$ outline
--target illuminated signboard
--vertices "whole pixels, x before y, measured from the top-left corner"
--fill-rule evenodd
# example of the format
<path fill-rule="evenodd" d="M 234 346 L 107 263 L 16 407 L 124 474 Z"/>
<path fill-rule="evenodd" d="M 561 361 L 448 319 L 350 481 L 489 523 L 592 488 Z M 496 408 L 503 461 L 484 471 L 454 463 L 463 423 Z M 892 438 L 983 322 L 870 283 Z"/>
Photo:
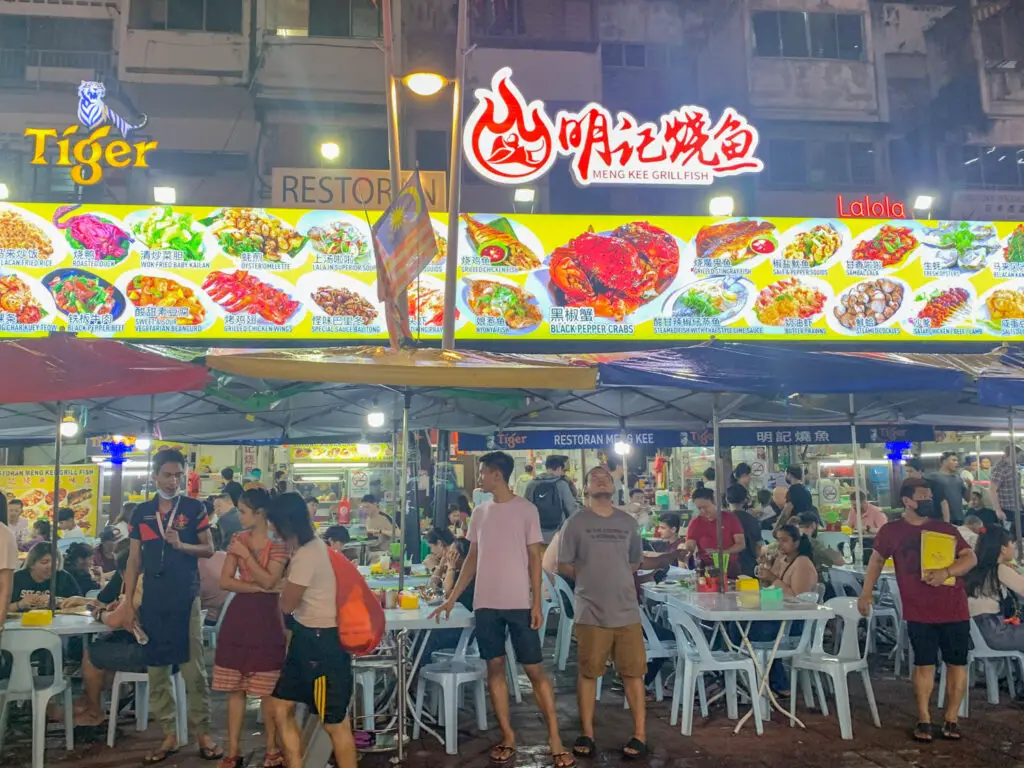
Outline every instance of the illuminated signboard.
<path fill-rule="evenodd" d="M 861 199 L 844 200 L 843 195 L 837 195 L 836 200 L 838 217 L 845 218 L 907 219 L 906 208 L 902 201 L 891 201 L 887 194 L 880 200 L 872 200 L 867 194 Z"/>
<path fill-rule="evenodd" d="M 681 106 L 662 116 L 658 124 L 641 122 L 626 112 L 611 113 L 602 106 L 591 102 L 579 112 L 559 111 L 552 118 L 539 99 L 528 103 L 512 80 L 512 70 L 506 67 L 494 74 L 491 89 L 476 90 L 477 103 L 464 127 L 463 142 L 467 162 L 481 177 L 498 184 L 519 185 L 539 179 L 549 171 L 559 156 L 571 158 L 571 171 L 577 184 L 710 185 L 717 178 L 762 171 L 764 163 L 755 156 L 759 133 L 736 111 L 728 107 L 716 122 L 703 107 Z"/>
<path fill-rule="evenodd" d="M 56 166 L 69 167 L 71 179 L 78 185 L 94 185 L 102 179 L 104 167 L 121 168 L 131 167 L 148 168 L 147 153 L 157 148 L 158 143 L 153 141 L 141 141 L 130 145 L 127 140 L 130 133 L 145 126 L 147 119 L 145 115 L 138 124 L 131 124 L 105 104 L 105 85 L 92 81 L 82 81 L 78 89 L 79 101 L 77 112 L 78 125 L 73 125 L 61 131 L 54 128 L 27 128 L 24 136 L 33 138 L 33 155 L 30 163 L 34 165 L 48 165 L 47 153 L 55 147 L 57 152 Z M 103 145 L 102 141 L 108 139 L 114 128 L 123 138 L 110 141 Z M 90 132 L 84 138 L 78 134 L 80 127 Z"/>
<path fill-rule="evenodd" d="M 447 215 L 431 213 L 439 254 L 409 291 L 410 325 L 415 336 L 437 340 L 444 320 L 444 271 L 447 258 L 458 258 L 455 330 L 458 341 L 499 345 L 503 342 L 628 341 L 643 349 L 654 343 L 716 338 L 833 341 L 1015 340 L 1024 337 L 1024 224 L 1005 222 L 933 222 L 901 219 L 652 217 L 462 213 L 457 243 L 447 243 Z M 4 203 L 0 212 L 0 337 L 36 336 L 57 330 L 124 339 L 268 340 L 331 343 L 380 343 L 387 338 L 367 215 L 362 211 L 144 206 L 76 206 Z"/>

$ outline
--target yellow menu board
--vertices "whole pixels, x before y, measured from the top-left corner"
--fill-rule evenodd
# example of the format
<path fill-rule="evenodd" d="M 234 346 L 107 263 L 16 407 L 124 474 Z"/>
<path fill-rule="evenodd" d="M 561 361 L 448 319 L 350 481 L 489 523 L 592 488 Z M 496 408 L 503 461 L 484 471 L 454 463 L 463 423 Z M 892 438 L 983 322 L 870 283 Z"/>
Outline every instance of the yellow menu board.
<path fill-rule="evenodd" d="M 1024 223 L 842 219 L 463 214 L 458 244 L 447 244 L 447 216 L 432 215 L 439 252 L 408 293 L 413 334 L 430 337 L 442 333 L 445 259 L 458 258 L 456 337 L 465 340 L 632 340 L 638 343 L 709 338 L 812 340 L 1001 340 L 1024 333 Z M 267 339 L 357 342 L 387 338 L 366 213 L 325 210 L 50 205 L 0 203 L 0 336 L 24 336 L 59 330 L 128 339 Z"/>
<path fill-rule="evenodd" d="M 373 443 L 371 444 L 340 444 L 318 445 L 294 445 L 289 448 L 292 462 L 352 462 L 393 461 L 393 449 L 391 443 Z"/>
<path fill-rule="evenodd" d="M 30 524 L 40 518 L 51 520 L 53 512 L 54 467 L 50 466 L 34 466 L 30 467 L 0 467 L 0 488 L 10 500 L 16 498 L 21 500 L 24 506 L 24 515 Z M 96 465 L 86 466 L 74 466 L 61 467 L 59 506 L 74 508 L 76 523 L 88 536 L 96 536 L 98 531 L 99 493 L 100 467 Z"/>

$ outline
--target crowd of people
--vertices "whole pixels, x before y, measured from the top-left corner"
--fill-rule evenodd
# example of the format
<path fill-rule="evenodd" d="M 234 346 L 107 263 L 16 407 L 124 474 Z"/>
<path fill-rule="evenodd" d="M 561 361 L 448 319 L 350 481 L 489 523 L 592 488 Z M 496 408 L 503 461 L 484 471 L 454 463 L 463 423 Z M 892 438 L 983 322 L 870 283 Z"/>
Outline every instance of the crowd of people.
<path fill-rule="evenodd" d="M 144 762 L 157 765 L 179 752 L 171 674 L 180 673 L 186 688 L 188 726 L 202 758 L 230 768 L 242 766 L 241 739 L 247 696 L 260 699 L 265 725 L 265 768 L 303 764 L 295 704 L 304 704 L 322 720 L 341 768 L 356 766 L 356 746 L 349 710 L 353 684 L 351 659 L 339 640 L 336 576 L 330 551 L 345 555 L 351 538 L 345 526 L 333 525 L 318 537 L 313 521 L 318 500 L 236 483 L 230 475 L 210 506 L 182 494 L 186 476 L 185 457 L 166 449 L 153 456 L 155 496 L 142 504 L 128 506 L 102 533 L 98 546 L 72 542 L 62 553 L 53 549 L 48 530 L 31 530 L 12 502 L 0 527 L 0 594 L 4 616 L 48 605 L 54 582 L 58 606 L 88 605 L 110 631 L 80 651 L 83 694 L 75 703 L 76 724 L 97 726 L 103 722 L 102 697 L 115 671 L 148 672 L 151 713 L 164 732 L 161 744 Z M 555 768 L 568 768 L 597 753 L 595 690 L 610 661 L 622 681 L 634 728 L 620 748 L 625 759 L 647 756 L 646 691 L 659 667 L 648 663 L 641 621 L 641 585 L 675 566 L 754 578 L 792 598 L 829 596 L 828 571 L 846 559 L 819 539 L 821 520 L 797 466 L 788 470 L 789 487 L 753 496 L 750 467 L 740 463 L 729 480 L 722 509 L 715 495 L 713 473 L 691 495 L 695 513 L 686 525 L 676 511 L 659 514 L 657 551 L 648 551 L 640 533 L 652 515 L 642 489 L 628 489 L 622 463 L 613 457 L 585 474 L 581 495 L 566 475 L 565 457 L 549 456 L 540 472 L 529 466 L 516 477 L 513 457 L 496 451 L 480 457 L 476 505 L 463 496 L 451 506 L 448 525 L 428 532 L 430 585 L 444 600 L 433 614 L 441 621 L 459 604 L 473 612 L 475 635 L 501 737 L 489 752 L 493 764 L 509 765 L 518 753 L 505 670 L 506 640 L 529 678 L 544 723 Z M 942 456 L 942 477 L 925 476 L 912 462 L 899 494 L 902 515 L 893 520 L 855 493 L 849 514 L 866 533 L 863 613 L 873 610 L 873 592 L 888 559 L 892 559 L 914 658 L 913 685 L 919 712 L 914 738 L 932 740 L 930 704 L 938 658 L 947 665 L 947 697 L 941 736 L 960 739 L 957 711 L 966 688 L 971 619 L 992 648 L 1024 651 L 1018 596 L 1024 597 L 1024 576 L 1014 567 L 1015 541 L 1003 524 L 1016 501 L 995 479 L 1005 473 L 998 462 L 992 469 L 994 510 L 985 506 L 985 495 L 965 484 L 954 457 Z M 579 733 L 567 748 L 540 647 L 544 571 L 565 579 L 576 595 L 572 606 L 579 661 L 577 679 Z M 922 572 L 921 541 L 926 531 L 952 536 L 956 559 L 947 567 Z M 371 495 L 362 500 L 361 516 L 387 541 L 401 533 Z M 226 746 L 216 743 L 210 712 L 210 689 L 227 696 Z M 212 677 L 208 683 L 203 650 L 203 615 L 218 630 Z M 424 654 L 456 645 L 461 631 L 442 628 L 430 634 Z M 790 691 L 785 666 L 775 663 L 768 682 L 778 697 Z M 757 621 L 749 639 L 774 639 L 779 627 Z M 67 538 L 75 538 L 74 520 L 57 515 Z M 773 544 L 762 542 L 764 529 L 773 530 Z M 18 550 L 29 550 L 22 567 Z M 729 562 L 716 562 L 719 549 Z"/>

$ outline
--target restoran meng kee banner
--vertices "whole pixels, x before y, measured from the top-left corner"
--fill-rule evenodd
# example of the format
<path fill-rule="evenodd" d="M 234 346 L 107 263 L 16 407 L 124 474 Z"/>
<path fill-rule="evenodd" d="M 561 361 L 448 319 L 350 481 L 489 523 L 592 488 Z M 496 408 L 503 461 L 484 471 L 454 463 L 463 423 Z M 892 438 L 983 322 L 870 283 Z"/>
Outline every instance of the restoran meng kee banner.
<path fill-rule="evenodd" d="M 630 340 L 642 344 L 723 337 L 780 340 L 1001 340 L 1024 333 L 1024 225 L 1018 223 L 902 220 L 473 214 L 462 214 L 458 243 L 446 243 L 447 216 L 432 214 L 440 253 L 409 291 L 410 324 L 417 337 L 440 337 L 444 311 L 445 259 L 458 258 L 456 337 L 462 340 Z M 0 337 L 33 336 L 57 330 L 124 339 L 291 340 L 361 343 L 388 338 L 379 300 L 369 226 L 378 215 L 355 211 L 154 206 L 67 206 L 0 203 Z"/>

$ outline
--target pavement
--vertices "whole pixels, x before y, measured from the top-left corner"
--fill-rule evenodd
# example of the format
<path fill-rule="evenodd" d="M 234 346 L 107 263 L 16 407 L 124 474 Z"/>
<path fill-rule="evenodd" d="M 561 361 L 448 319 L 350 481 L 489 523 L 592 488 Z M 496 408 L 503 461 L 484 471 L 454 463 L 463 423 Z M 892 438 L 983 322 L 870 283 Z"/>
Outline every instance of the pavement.
<path fill-rule="evenodd" d="M 651 751 L 647 759 L 633 764 L 653 768 L 789 768 L 795 764 L 812 768 L 907 768 L 1024 768 L 1024 708 L 1003 692 L 1000 705 L 987 705 L 983 686 L 972 690 L 970 717 L 962 722 L 963 738 L 959 743 L 937 740 L 930 745 L 918 745 L 909 738 L 915 718 L 911 686 L 907 679 L 894 679 L 891 668 L 874 669 L 872 679 L 884 727 L 874 729 L 857 675 L 851 677 L 854 741 L 841 741 L 836 719 L 805 710 L 801 699 L 797 713 L 808 728 L 792 728 L 776 714 L 758 738 L 750 721 L 737 736 L 723 706 L 713 706 L 709 718 L 703 720 L 696 711 L 692 737 L 685 737 L 668 725 L 670 701 L 648 703 L 648 741 Z M 124 721 L 114 750 L 105 746 L 105 730 L 78 729 L 74 752 L 65 752 L 60 728 L 51 728 L 44 764 L 90 768 L 119 768 L 140 765 L 143 757 L 158 745 L 161 736 L 155 724 L 137 734 L 133 722 Z M 461 712 L 460 755 L 448 756 L 441 745 L 429 737 L 410 744 L 406 764 L 412 768 L 482 768 L 489 765 L 488 751 L 500 736 L 489 713 L 490 731 L 477 733 L 472 712 Z M 610 674 L 597 713 L 596 731 L 599 755 L 580 764 L 610 765 L 623 763 L 619 750 L 632 734 L 631 714 L 623 708 L 621 693 L 612 689 Z M 524 674 L 522 681 L 524 703 L 512 706 L 513 722 L 518 732 L 519 748 L 515 764 L 518 768 L 551 766 L 545 729 Z M 569 746 L 578 733 L 573 670 L 555 675 L 557 706 L 564 739 Z M 30 765 L 30 726 L 26 715 L 14 714 L 0 765 Z M 262 766 L 263 740 L 260 726 L 256 722 L 256 701 L 251 701 L 242 746 L 251 766 Z M 164 765 L 192 768 L 215 765 L 201 761 L 194 745 L 168 760 Z M 225 699 L 213 694 L 214 736 L 223 738 Z M 359 762 L 363 768 L 388 768 L 391 755 L 364 755 Z"/>

